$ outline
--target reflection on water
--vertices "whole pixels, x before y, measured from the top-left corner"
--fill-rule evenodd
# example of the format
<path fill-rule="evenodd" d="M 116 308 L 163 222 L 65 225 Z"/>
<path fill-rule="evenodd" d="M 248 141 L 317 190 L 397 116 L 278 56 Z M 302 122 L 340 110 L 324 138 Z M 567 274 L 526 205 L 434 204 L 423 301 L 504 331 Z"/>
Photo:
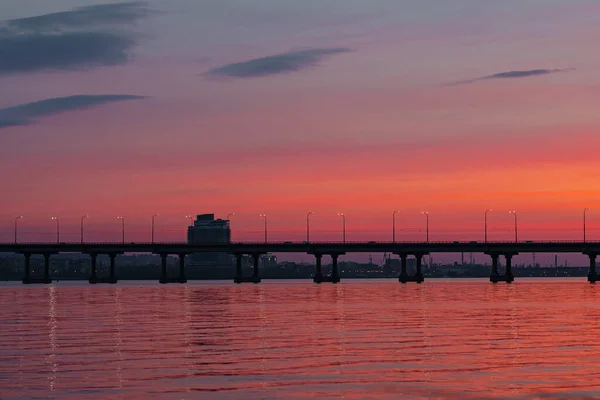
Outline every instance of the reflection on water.
<path fill-rule="evenodd" d="M 221 398 L 233 399 L 318 398 L 374 399 L 421 398 L 564 398 L 600 396 L 600 321 L 598 307 L 600 288 L 579 280 L 547 280 L 492 285 L 484 281 L 429 281 L 421 285 L 402 285 L 393 281 L 347 281 L 337 285 L 315 285 L 309 282 L 265 282 L 259 285 L 236 285 L 227 282 L 168 285 L 125 283 L 111 286 L 61 283 L 50 286 L 26 286 L 7 284 L 0 285 L 0 398 L 135 399 L 160 398 L 172 399 Z"/>

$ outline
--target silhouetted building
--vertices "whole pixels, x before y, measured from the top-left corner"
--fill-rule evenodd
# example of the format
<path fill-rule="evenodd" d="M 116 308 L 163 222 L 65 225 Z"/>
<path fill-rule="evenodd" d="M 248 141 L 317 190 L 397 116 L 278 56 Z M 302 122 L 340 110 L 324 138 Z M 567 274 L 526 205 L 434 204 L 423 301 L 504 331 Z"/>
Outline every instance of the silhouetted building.
<path fill-rule="evenodd" d="M 231 243 L 231 232 L 229 220 L 215 219 L 213 214 L 199 214 L 193 225 L 188 227 L 188 243 L 193 244 L 226 244 Z M 189 265 L 196 266 L 229 266 L 233 264 L 233 257 L 227 253 L 211 252 L 209 253 L 197 253 L 189 255 Z"/>

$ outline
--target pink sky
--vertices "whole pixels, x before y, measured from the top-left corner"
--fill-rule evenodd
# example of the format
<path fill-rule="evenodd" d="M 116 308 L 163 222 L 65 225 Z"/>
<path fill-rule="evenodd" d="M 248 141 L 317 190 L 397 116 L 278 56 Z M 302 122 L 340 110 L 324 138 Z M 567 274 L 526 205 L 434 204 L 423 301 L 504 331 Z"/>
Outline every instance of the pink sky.
<path fill-rule="evenodd" d="M 311 2 L 300 9 L 294 3 L 262 0 L 251 6 L 225 0 L 200 7 L 194 2 L 147 2 L 128 21 L 99 20 L 97 30 L 106 29 L 135 38 L 126 60 L 95 66 L 44 67 L 45 60 L 34 70 L 14 71 L 0 63 L 0 174 L 0 240 L 12 239 L 14 216 L 21 215 L 22 240 L 45 240 L 53 235 L 52 215 L 61 218 L 65 240 L 78 238 L 80 215 L 88 214 L 89 240 L 114 240 L 119 234 L 118 214 L 126 216 L 131 241 L 148 237 L 150 217 L 160 212 L 157 234 L 163 241 L 184 239 L 187 215 L 213 211 L 221 218 L 234 211 L 234 240 L 255 240 L 263 233 L 259 213 L 268 213 L 272 240 L 302 240 L 306 213 L 313 210 L 313 239 L 334 240 L 340 233 L 339 211 L 348 216 L 348 237 L 352 240 L 387 239 L 391 234 L 391 213 L 398 209 L 398 237 L 408 240 L 423 239 L 423 211 L 430 211 L 430 240 L 478 240 L 482 237 L 483 211 L 490 207 L 490 239 L 501 240 L 512 238 L 511 209 L 519 212 L 519 232 L 523 240 L 551 239 L 576 240 L 582 236 L 581 214 L 588 206 L 588 238 L 600 241 L 600 192 L 597 187 L 599 131 L 596 36 L 600 33 L 600 7 L 592 1 L 508 1 L 486 7 L 478 1 L 460 0 L 455 3 L 377 0 L 369 6 L 362 2 Z M 7 108 L 43 100 L 83 94 L 98 96 L 111 94 L 145 96 L 141 99 L 103 103 L 83 109 L 30 117 L 26 124 L 1 125 L 19 115 Z M 90 1 L 56 1 L 51 8 L 34 1 L 8 1 L 0 6 L 10 32 L 25 28 L 12 20 L 94 4 Z M 267 58 L 259 77 L 234 69 L 254 67 L 248 61 L 269 56 L 296 63 L 293 72 Z M 522 77 L 500 78 L 497 74 L 520 70 Z M 9 43 L 0 23 L 0 44 Z M 490 77 L 459 86 L 452 83 Z M 84 28 L 60 26 L 65 32 Z M 329 48 L 348 51 L 327 54 Z"/>

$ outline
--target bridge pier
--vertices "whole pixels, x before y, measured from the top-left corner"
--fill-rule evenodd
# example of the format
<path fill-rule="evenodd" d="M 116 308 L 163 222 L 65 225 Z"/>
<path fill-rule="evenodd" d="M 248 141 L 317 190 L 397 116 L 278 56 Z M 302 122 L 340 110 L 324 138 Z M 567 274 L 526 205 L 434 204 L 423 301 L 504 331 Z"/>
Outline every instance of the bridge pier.
<path fill-rule="evenodd" d="M 598 276 L 596 272 L 596 259 L 597 255 L 595 254 L 588 254 L 590 261 L 589 266 L 588 281 L 593 284 L 594 283 L 598 280 Z"/>
<path fill-rule="evenodd" d="M 38 283 L 49 284 L 53 282 L 50 276 L 50 269 L 49 271 L 50 263 L 50 256 L 55 253 L 43 253 L 44 259 L 44 277 L 31 277 L 29 272 L 30 270 L 30 258 L 31 254 L 26 254 L 25 261 L 25 275 L 22 281 L 23 284 L 31 284 Z"/>
<path fill-rule="evenodd" d="M 89 254 L 91 258 L 91 272 L 90 276 L 89 281 L 90 284 L 94 284 L 98 283 L 97 270 L 97 254 L 93 253 Z"/>
<path fill-rule="evenodd" d="M 109 253 L 110 261 L 110 272 L 109 283 L 113 284 L 117 283 L 116 271 L 115 270 L 115 262 L 116 254 L 112 253 L 110 255 Z"/>
<path fill-rule="evenodd" d="M 316 264 L 316 268 L 315 275 L 313 280 L 315 283 L 319 283 L 319 284 L 323 282 L 322 265 L 322 254 L 315 254 Z"/>
<path fill-rule="evenodd" d="M 425 280 L 422 271 L 422 257 L 426 254 L 422 253 L 418 253 L 414 254 L 416 261 L 416 272 L 414 276 L 409 276 L 407 272 L 407 258 L 409 254 L 405 253 L 394 253 L 400 256 L 401 262 L 401 271 L 398 280 L 402 283 L 412 282 L 421 283 Z"/>
<path fill-rule="evenodd" d="M 159 283 L 164 284 L 168 283 L 167 270 L 167 258 L 168 254 L 164 253 L 160 253 L 161 261 L 161 274 L 159 279 Z"/>
<path fill-rule="evenodd" d="M 23 284 L 33 284 L 38 283 L 49 284 L 53 281 L 50 277 L 50 273 L 49 269 L 50 263 L 50 256 L 55 253 L 44 253 L 44 277 L 33 277 L 30 275 L 31 269 L 31 253 L 23 253 L 25 257 L 24 274 L 22 281 Z"/>
<path fill-rule="evenodd" d="M 244 277 L 242 270 L 242 259 L 243 253 L 236 253 L 236 275 L 234 279 L 234 283 L 260 283 L 261 279 L 259 275 L 259 264 L 260 256 L 264 253 L 252 253 L 253 261 L 253 275 L 250 277 Z"/>
<path fill-rule="evenodd" d="M 506 261 L 506 270 L 504 275 L 499 275 L 498 270 L 498 261 L 500 254 L 498 253 L 485 253 L 491 256 L 492 260 L 492 269 L 490 277 L 490 281 L 493 283 L 502 282 L 510 283 L 514 281 L 514 276 L 512 272 L 512 257 L 519 253 L 504 253 L 503 255 Z"/>
<path fill-rule="evenodd" d="M 115 260 L 117 253 L 109 253 L 110 263 L 110 271 L 108 277 L 99 277 L 97 274 L 97 253 L 89 253 L 91 260 L 91 272 L 89 280 L 88 280 L 90 284 L 106 283 L 113 284 L 117 283 L 116 268 Z"/>
<path fill-rule="evenodd" d="M 179 255 L 180 266 L 179 277 L 179 283 L 186 283 L 187 281 L 185 274 L 185 259 L 187 254 L 183 253 L 182 253 L 180 254 Z"/>
<path fill-rule="evenodd" d="M 315 253 L 316 263 L 316 273 L 313 281 L 318 284 L 323 283 L 336 283 L 340 282 L 338 267 L 338 259 L 340 255 L 344 255 L 346 253 L 334 253 L 330 254 L 332 261 L 332 271 L 330 276 L 323 275 L 322 270 L 322 258 L 323 254 Z"/>
<path fill-rule="evenodd" d="M 159 279 L 159 283 L 163 284 L 172 283 L 186 283 L 187 281 L 185 274 L 185 261 L 186 253 L 182 253 L 178 254 L 179 258 L 179 276 L 172 278 L 168 276 L 167 267 L 167 259 L 169 255 L 168 253 L 160 253 L 161 261 L 161 274 Z"/>
<path fill-rule="evenodd" d="M 24 262 L 24 276 L 22 280 L 23 285 L 24 284 L 28 284 L 29 283 L 30 275 L 30 262 L 31 254 L 29 253 L 23 253 L 24 257 L 25 257 Z"/>

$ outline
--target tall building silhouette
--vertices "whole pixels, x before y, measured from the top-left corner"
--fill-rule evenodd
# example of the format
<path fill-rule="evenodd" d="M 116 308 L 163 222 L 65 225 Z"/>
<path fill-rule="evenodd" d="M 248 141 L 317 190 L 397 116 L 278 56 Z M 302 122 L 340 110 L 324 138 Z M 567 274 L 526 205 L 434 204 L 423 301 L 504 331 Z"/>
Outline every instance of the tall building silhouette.
<path fill-rule="evenodd" d="M 188 243 L 193 244 L 226 244 L 231 243 L 231 232 L 229 220 L 215 219 L 213 214 L 199 214 L 193 224 L 194 225 L 188 227 Z M 192 266 L 229 266 L 233 264 L 233 257 L 227 253 L 211 252 L 209 253 L 195 253 L 189 256 L 189 264 Z"/>

